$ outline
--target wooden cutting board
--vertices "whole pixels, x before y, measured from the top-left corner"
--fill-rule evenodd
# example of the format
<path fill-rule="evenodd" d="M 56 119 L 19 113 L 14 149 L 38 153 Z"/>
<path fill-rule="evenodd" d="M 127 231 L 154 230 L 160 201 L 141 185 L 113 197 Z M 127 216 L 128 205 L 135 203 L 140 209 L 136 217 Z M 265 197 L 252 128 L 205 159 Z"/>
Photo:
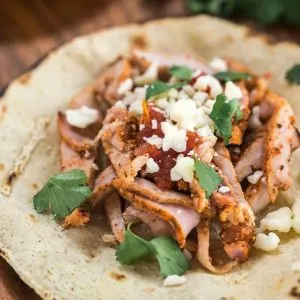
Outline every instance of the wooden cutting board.
<path fill-rule="evenodd" d="M 60 45 L 76 36 L 85 34 L 103 28 L 133 22 L 140 22 L 156 18 L 186 15 L 184 0 L 153 0 L 149 1 L 143 0 L 66 0 L 62 1 L 42 0 L 11 0 L 2 2 L 0 12 L 0 59 L 0 90 L 15 77 L 21 74 L 48 51 Z M 0 257 L 0 300 L 35 300 L 40 299 L 30 288 L 25 285 L 14 271 Z M 300 42 L 300 32 L 296 30 L 289 30 L 278 27 L 268 29 L 268 32 L 274 34 L 281 39 L 288 39 Z"/>

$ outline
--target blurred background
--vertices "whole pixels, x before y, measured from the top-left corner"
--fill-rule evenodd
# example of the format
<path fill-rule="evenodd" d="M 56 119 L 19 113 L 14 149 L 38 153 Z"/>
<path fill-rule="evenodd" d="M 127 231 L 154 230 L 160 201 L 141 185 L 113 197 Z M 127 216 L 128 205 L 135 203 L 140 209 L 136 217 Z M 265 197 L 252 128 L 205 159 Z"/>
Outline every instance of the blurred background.
<path fill-rule="evenodd" d="M 0 90 L 4 88 L 12 79 L 33 67 L 39 62 L 46 53 L 79 35 L 83 35 L 104 28 L 135 22 L 139 23 L 158 18 L 187 16 L 195 14 L 206 13 L 229 19 L 237 23 L 245 24 L 260 32 L 267 34 L 270 42 L 274 43 L 285 40 L 300 43 L 300 0 L 11 0 L 1 1 L 0 18 Z M 0 300 L 36 300 L 40 298 L 31 290 L 25 286 L 10 267 L 0 258 Z"/>
<path fill-rule="evenodd" d="M 83 0 L 11 0 L 1 1 L 0 18 L 0 88 L 4 87 L 8 82 L 26 70 L 40 58 L 52 49 L 70 40 L 74 37 L 107 27 L 133 22 L 144 22 L 155 18 L 176 17 L 202 13 L 207 13 L 227 18 L 239 23 L 243 23 L 268 33 L 273 41 L 280 40 L 292 40 L 300 43 L 300 34 L 299 30 L 300 20 L 300 0 Z"/>

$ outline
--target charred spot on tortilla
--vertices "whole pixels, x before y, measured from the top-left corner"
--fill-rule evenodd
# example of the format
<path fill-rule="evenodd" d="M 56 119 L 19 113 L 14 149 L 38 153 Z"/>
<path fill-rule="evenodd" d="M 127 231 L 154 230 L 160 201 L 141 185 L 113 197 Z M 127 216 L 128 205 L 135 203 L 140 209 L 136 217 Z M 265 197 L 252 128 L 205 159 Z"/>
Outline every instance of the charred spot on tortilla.
<path fill-rule="evenodd" d="M 145 35 L 143 34 L 137 34 L 139 35 L 135 35 L 132 39 L 132 45 L 133 49 L 135 49 L 146 50 L 149 44 L 149 43 Z"/>
<path fill-rule="evenodd" d="M 110 276 L 114 279 L 118 281 L 122 281 L 122 280 L 126 279 L 126 278 L 125 274 L 121 273 L 113 272 L 114 271 L 110 272 Z"/>
<path fill-rule="evenodd" d="M 31 79 L 32 75 L 31 72 L 28 72 L 24 74 L 20 77 L 19 78 L 18 80 L 20 84 L 25 85 L 29 83 Z"/>

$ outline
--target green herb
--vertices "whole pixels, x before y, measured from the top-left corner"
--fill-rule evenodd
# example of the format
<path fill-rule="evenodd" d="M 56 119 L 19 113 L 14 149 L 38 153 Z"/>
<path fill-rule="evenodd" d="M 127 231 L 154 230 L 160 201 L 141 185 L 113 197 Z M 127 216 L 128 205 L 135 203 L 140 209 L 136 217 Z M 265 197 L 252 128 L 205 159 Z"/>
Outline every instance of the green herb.
<path fill-rule="evenodd" d="M 249 74 L 245 73 L 229 71 L 224 71 L 226 72 L 219 72 L 213 75 L 218 79 L 218 80 L 227 82 L 228 81 L 238 81 L 243 79 L 247 79 L 251 76 Z"/>
<path fill-rule="evenodd" d="M 243 118 L 243 113 L 240 108 L 240 102 L 236 99 L 232 99 L 230 102 L 224 94 L 217 95 L 216 101 L 211 112 L 210 117 L 214 122 L 215 128 L 216 128 L 216 132 L 218 136 L 224 139 L 225 144 L 229 144 L 228 143 L 231 137 L 232 131 L 232 119 L 234 116 L 237 122 Z"/>
<path fill-rule="evenodd" d="M 160 271 L 163 276 L 166 277 L 169 275 L 181 275 L 186 272 L 189 268 L 189 264 L 186 259 L 182 252 L 175 241 L 171 237 L 167 236 L 156 237 L 149 241 L 143 239 L 133 233 L 130 229 L 131 225 L 129 225 L 125 234 L 125 238 L 123 242 L 117 247 L 116 254 L 117 260 L 124 264 L 131 264 L 143 258 L 151 256 L 155 256 L 160 266 Z"/>
<path fill-rule="evenodd" d="M 193 70 L 187 67 L 183 66 L 172 66 L 169 71 L 171 75 L 181 80 L 183 80 L 190 81 L 192 77 L 193 71 Z"/>
<path fill-rule="evenodd" d="M 194 14 L 203 13 L 226 17 L 231 16 L 246 17 L 251 18 L 263 25 L 270 25 L 280 20 L 284 21 L 284 20 L 291 24 L 300 24 L 300 0 L 186 0 L 189 11 Z"/>
<path fill-rule="evenodd" d="M 173 88 L 177 89 L 182 87 L 185 83 L 178 83 L 171 85 L 172 84 L 167 84 L 161 81 L 157 81 L 149 85 L 149 86 L 146 91 L 146 99 L 148 99 L 152 97 L 167 91 Z"/>
<path fill-rule="evenodd" d="M 286 79 L 291 83 L 300 84 L 300 64 L 297 64 L 287 71 L 286 75 Z"/>
<path fill-rule="evenodd" d="M 208 13 L 214 15 L 223 16 L 227 16 L 231 14 L 234 8 L 235 4 L 235 0 L 189 0 L 188 3 L 190 11 L 195 14 L 200 13 Z"/>
<path fill-rule="evenodd" d="M 43 213 L 50 210 L 56 219 L 63 218 L 68 215 L 76 208 L 80 206 L 91 194 L 90 188 L 86 186 L 87 177 L 85 173 L 81 170 L 76 169 L 67 172 L 58 174 L 50 178 L 49 180 L 39 193 L 34 196 L 33 201 L 34 207 L 38 213 Z"/>
<path fill-rule="evenodd" d="M 205 191 L 205 195 L 207 199 L 208 199 L 215 190 L 217 190 L 218 186 L 222 183 L 222 179 L 218 174 L 212 167 L 205 163 L 200 161 L 200 160 L 195 159 L 195 163 L 194 164 L 196 176 L 198 179 L 200 185 L 203 189 Z"/>

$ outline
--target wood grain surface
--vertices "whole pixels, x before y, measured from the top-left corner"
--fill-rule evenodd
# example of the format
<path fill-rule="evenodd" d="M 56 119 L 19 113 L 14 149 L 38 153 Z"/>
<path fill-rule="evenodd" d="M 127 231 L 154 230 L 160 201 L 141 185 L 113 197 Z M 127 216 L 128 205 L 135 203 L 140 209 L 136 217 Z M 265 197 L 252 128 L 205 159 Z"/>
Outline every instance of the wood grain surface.
<path fill-rule="evenodd" d="M 182 16 L 187 15 L 183 0 L 83 0 L 11 0 L 2 1 L 0 11 L 0 88 L 4 87 L 8 82 L 25 71 L 41 57 L 52 49 L 59 46 L 76 36 L 81 35 L 104 28 L 132 22 L 142 22 L 153 19 L 174 16 Z M 0 258 L 0 300 L 36 300 L 40 298 L 20 280 L 14 271 Z M 276 26 L 268 29 L 267 33 L 279 40 L 291 40 L 295 42 L 300 42 L 300 30 Z"/>

